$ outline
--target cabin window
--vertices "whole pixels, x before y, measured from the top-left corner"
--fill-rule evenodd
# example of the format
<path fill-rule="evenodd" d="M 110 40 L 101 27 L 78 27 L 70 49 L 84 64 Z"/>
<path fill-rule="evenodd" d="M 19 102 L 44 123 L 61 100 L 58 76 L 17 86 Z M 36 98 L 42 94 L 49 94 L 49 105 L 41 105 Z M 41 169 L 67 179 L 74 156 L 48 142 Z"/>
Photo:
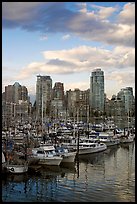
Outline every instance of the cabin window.
<path fill-rule="evenodd" d="M 42 151 L 37 151 L 38 154 L 44 154 L 44 152 Z"/>

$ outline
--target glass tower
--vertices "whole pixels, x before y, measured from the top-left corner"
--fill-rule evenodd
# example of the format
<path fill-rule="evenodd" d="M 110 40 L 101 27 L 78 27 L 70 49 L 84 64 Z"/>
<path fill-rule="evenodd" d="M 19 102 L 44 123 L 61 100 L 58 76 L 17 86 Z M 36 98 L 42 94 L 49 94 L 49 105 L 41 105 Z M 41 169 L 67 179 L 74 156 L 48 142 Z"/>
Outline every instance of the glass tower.
<path fill-rule="evenodd" d="M 91 73 L 90 82 L 90 105 L 93 110 L 102 111 L 104 111 L 104 72 L 100 69 L 96 69 Z"/>

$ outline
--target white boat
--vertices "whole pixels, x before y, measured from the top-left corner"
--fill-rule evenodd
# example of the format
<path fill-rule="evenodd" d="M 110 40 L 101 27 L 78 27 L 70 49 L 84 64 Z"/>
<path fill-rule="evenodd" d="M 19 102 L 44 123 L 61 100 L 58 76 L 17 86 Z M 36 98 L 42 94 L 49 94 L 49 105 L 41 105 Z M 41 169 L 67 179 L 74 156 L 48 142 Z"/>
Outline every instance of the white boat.
<path fill-rule="evenodd" d="M 62 159 L 61 163 L 71 163 L 75 161 L 76 153 L 78 152 L 74 151 L 70 151 L 67 147 L 63 146 L 57 146 L 56 148 L 56 152 L 57 154 L 62 156 L 63 159 Z"/>
<path fill-rule="evenodd" d="M 99 141 L 104 143 L 108 146 L 106 147 L 110 146 L 117 145 L 120 143 L 120 140 L 116 135 L 110 134 L 106 132 L 100 132 L 98 137 Z"/>
<path fill-rule="evenodd" d="M 102 143 L 98 143 L 94 142 L 90 143 L 92 142 L 82 142 L 80 143 L 79 144 L 79 155 L 88 154 L 99 152 L 105 151 L 107 148 L 106 144 Z"/>
<path fill-rule="evenodd" d="M 79 149 L 77 144 L 76 144 L 72 146 L 71 144 L 69 147 L 74 149 L 74 150 L 78 151 L 78 153 L 79 155 L 88 154 L 99 152 L 104 151 L 107 149 L 107 145 L 99 141 L 97 142 L 98 141 L 93 141 L 93 140 L 89 138 L 90 139 L 86 138 L 81 138 L 79 142 Z"/>
<path fill-rule="evenodd" d="M 12 164 L 7 164 L 6 166 L 7 172 L 14 174 L 18 174 L 25 173 L 28 171 L 28 164 L 21 165 L 19 164 L 14 164 L 16 165 Z"/>
<path fill-rule="evenodd" d="M 34 148 L 32 149 L 32 153 L 34 158 L 38 158 L 39 160 L 38 164 L 53 165 L 59 166 L 63 158 L 61 156 L 57 156 L 56 151 L 55 153 L 55 149 L 53 145 L 44 145 L 38 148 Z"/>

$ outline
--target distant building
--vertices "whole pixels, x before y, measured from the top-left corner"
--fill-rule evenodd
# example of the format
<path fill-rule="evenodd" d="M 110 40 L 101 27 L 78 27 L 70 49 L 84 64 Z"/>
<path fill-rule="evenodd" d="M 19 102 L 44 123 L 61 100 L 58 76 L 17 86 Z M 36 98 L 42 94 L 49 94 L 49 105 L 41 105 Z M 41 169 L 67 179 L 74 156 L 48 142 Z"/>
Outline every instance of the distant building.
<path fill-rule="evenodd" d="M 5 125 L 7 126 L 12 125 L 14 122 L 24 120 L 24 121 L 29 120 L 29 119 L 31 116 L 31 105 L 30 100 L 28 95 L 28 91 L 26 87 L 25 86 L 21 86 L 18 82 L 15 82 L 14 85 L 11 85 L 5 86 L 5 92 L 3 92 L 2 97 L 2 120 L 4 127 Z"/>
<path fill-rule="evenodd" d="M 51 104 L 50 115 L 52 119 L 65 119 L 66 116 L 64 115 L 66 114 L 64 105 L 65 101 L 64 90 L 64 84 L 60 82 L 55 82 L 55 84 L 52 90 L 52 97 Z"/>
<path fill-rule="evenodd" d="M 89 89 L 84 91 L 83 91 L 79 89 L 74 89 L 74 91 L 71 90 L 71 89 L 68 91 L 66 91 L 67 110 L 68 114 L 70 115 L 68 116 L 75 118 L 73 117 L 78 116 L 79 120 L 82 120 L 87 121 L 87 117 L 89 117 Z"/>
<path fill-rule="evenodd" d="M 90 105 L 91 109 L 104 112 L 104 72 L 100 69 L 96 69 L 91 73 L 90 82 Z"/>
<path fill-rule="evenodd" d="M 52 99 L 56 99 L 55 98 L 57 99 L 64 100 L 64 87 L 63 83 L 60 82 L 56 82 L 53 88 L 52 95 Z"/>
<path fill-rule="evenodd" d="M 18 82 L 15 82 L 14 85 L 11 85 L 5 86 L 5 101 L 8 102 L 17 103 L 20 101 L 18 100 L 29 101 L 28 92 L 27 88 L 25 86 L 21 86 Z"/>
<path fill-rule="evenodd" d="M 5 92 L 4 98 L 5 96 L 5 101 L 8 102 L 14 102 L 15 101 L 14 96 L 14 89 L 13 85 L 7 85 L 9 86 L 5 86 L 5 91 L 4 94 Z"/>
<path fill-rule="evenodd" d="M 37 76 L 36 89 L 36 114 L 37 120 L 41 120 L 42 114 L 43 112 L 43 117 L 47 117 L 45 116 L 48 115 L 50 110 L 49 111 L 50 107 L 52 91 L 52 80 L 50 76 L 43 76 L 39 75 Z"/>
<path fill-rule="evenodd" d="M 125 112 L 127 112 L 128 114 L 128 112 L 133 110 L 133 101 L 134 103 L 133 88 L 131 87 L 125 87 L 127 88 L 123 88 L 118 92 L 117 97 L 119 98 L 124 102 L 125 106 Z"/>

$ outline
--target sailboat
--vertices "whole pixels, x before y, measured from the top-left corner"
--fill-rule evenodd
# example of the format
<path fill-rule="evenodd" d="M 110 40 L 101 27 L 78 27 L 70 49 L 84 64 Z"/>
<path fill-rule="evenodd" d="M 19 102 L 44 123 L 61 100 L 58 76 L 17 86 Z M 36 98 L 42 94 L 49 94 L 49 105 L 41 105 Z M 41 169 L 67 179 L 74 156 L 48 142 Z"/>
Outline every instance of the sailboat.
<path fill-rule="evenodd" d="M 26 173 L 28 170 L 28 165 L 26 161 L 24 164 L 21 164 L 17 163 L 19 164 L 15 163 L 17 164 L 11 162 L 10 164 L 9 160 L 8 158 L 7 162 L 4 154 L 2 151 L 2 171 L 4 172 L 16 174 L 22 173 Z"/>
<path fill-rule="evenodd" d="M 27 152 L 26 143 L 25 145 L 25 161 L 23 161 L 20 159 L 19 159 L 17 155 L 14 151 L 14 149 L 9 150 L 8 151 L 7 146 L 6 144 L 6 149 L 5 156 L 3 153 L 2 156 L 3 161 L 2 161 L 5 171 L 8 173 L 16 174 L 25 173 L 28 171 L 28 165 L 27 156 Z"/>
<path fill-rule="evenodd" d="M 132 132 L 129 128 L 129 110 L 128 112 L 128 125 L 127 132 L 124 128 L 124 135 L 121 135 L 120 139 L 120 143 L 123 143 L 121 144 L 125 143 L 129 143 L 133 142 L 135 138 L 135 133 L 134 135 L 133 130 Z"/>

